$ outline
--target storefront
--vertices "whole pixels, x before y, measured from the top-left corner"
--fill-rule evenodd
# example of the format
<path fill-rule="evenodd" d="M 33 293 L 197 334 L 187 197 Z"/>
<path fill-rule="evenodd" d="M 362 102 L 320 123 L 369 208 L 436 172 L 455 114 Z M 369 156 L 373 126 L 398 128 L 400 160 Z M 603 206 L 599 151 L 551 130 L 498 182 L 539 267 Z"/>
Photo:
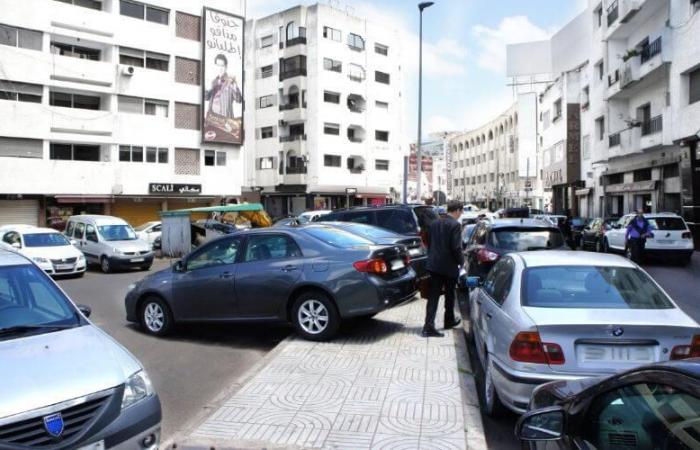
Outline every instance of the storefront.
<path fill-rule="evenodd" d="M 58 230 L 62 230 L 68 218 L 74 215 L 87 214 L 111 214 L 111 207 L 113 200 L 113 196 L 87 195 L 58 195 L 54 196 L 48 196 L 44 198 L 45 208 L 45 217 L 44 224 Z"/>
<path fill-rule="evenodd" d="M 222 198 L 210 196 L 201 196 L 202 186 L 197 184 L 150 183 L 147 196 L 115 196 L 112 208 L 112 215 L 120 217 L 135 227 L 146 222 L 160 220 L 160 213 L 163 211 L 217 205 L 221 202 Z M 192 214 L 193 220 L 206 219 L 207 214 Z"/>
<path fill-rule="evenodd" d="M 40 199 L 36 198 L 26 198 L 22 196 L 10 196 L 0 200 L 0 226 L 4 225 L 15 224 L 42 225 L 40 222 Z"/>

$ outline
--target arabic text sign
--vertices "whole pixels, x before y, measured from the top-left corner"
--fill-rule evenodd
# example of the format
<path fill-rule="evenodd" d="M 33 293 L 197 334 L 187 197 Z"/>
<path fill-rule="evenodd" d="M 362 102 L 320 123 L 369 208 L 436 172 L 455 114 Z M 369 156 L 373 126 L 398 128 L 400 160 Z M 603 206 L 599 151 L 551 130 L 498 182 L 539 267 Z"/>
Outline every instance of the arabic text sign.
<path fill-rule="evenodd" d="M 203 16 L 203 115 L 202 138 L 205 143 L 213 142 L 235 144 L 243 144 L 243 51 L 244 21 L 241 17 L 204 7 Z"/>
<path fill-rule="evenodd" d="M 149 183 L 149 194 L 156 194 L 179 195 L 200 195 L 202 190 L 200 184 L 186 184 L 164 183 Z"/>

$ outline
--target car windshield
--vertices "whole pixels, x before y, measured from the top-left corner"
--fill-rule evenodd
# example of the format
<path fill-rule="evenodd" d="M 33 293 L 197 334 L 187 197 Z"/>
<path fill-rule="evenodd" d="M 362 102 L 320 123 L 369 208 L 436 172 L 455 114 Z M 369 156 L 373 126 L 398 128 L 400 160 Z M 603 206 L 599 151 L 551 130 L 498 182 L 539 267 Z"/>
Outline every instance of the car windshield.
<path fill-rule="evenodd" d="M 312 215 L 307 215 L 301 214 L 303 215 L 298 216 L 297 221 L 301 224 L 309 223 L 311 220 Z"/>
<path fill-rule="evenodd" d="M 103 225 L 98 227 L 98 229 L 103 238 L 107 241 L 133 240 L 137 239 L 136 235 L 133 230 L 129 225 Z"/>
<path fill-rule="evenodd" d="M 314 227 L 303 230 L 309 235 L 332 246 L 340 248 L 349 248 L 361 246 L 367 246 L 372 245 L 372 242 L 360 236 L 341 230 L 328 227 Z"/>
<path fill-rule="evenodd" d="M 72 244 L 60 233 L 38 233 L 34 234 L 24 234 L 24 243 L 26 247 L 45 247 L 68 246 Z"/>
<path fill-rule="evenodd" d="M 674 231 L 682 231 L 686 230 L 686 226 L 682 218 L 678 217 L 658 217 L 656 218 L 647 219 L 649 223 L 652 228 L 657 230 Z"/>
<path fill-rule="evenodd" d="M 501 228 L 491 231 L 489 238 L 489 245 L 494 248 L 509 251 L 522 251 L 539 250 L 562 247 L 564 243 L 563 237 L 560 231 L 556 229 L 548 229 L 536 228 L 532 229 L 524 228 Z"/>
<path fill-rule="evenodd" d="M 574 266 L 553 266 L 549 267 L 537 267 L 526 269 L 523 276 L 522 291 L 522 306 L 551 308 L 620 309 L 670 309 L 675 308 L 668 298 L 646 274 L 637 268 L 621 267 Z"/>
<path fill-rule="evenodd" d="M 434 208 L 426 206 L 414 208 L 414 212 L 418 218 L 419 226 L 423 229 L 427 229 L 433 222 L 439 218 Z"/>
<path fill-rule="evenodd" d="M 350 225 L 345 225 L 344 228 L 352 233 L 371 239 L 394 238 L 398 237 L 396 233 L 377 227 L 368 225 L 356 224 L 352 224 Z"/>
<path fill-rule="evenodd" d="M 43 274 L 41 270 L 32 265 L 11 266 L 0 267 L 0 323 L 0 339 L 6 339 L 32 333 L 45 332 L 59 328 L 76 326 L 80 324 L 79 316 L 63 293 Z"/>
<path fill-rule="evenodd" d="M 138 232 L 143 231 L 152 226 L 155 222 L 147 222 L 135 228 L 134 230 Z"/>

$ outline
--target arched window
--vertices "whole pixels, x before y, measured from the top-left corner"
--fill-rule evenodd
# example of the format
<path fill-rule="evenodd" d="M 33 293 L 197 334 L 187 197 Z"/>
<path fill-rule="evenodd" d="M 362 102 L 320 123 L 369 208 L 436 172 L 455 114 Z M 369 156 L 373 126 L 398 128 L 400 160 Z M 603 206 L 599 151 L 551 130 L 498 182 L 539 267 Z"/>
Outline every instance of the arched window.
<path fill-rule="evenodd" d="M 494 136 L 493 132 L 494 131 L 490 130 L 489 131 L 488 137 L 489 141 L 492 140 L 493 140 Z"/>
<path fill-rule="evenodd" d="M 295 24 L 296 23 L 292 21 L 287 24 L 286 31 L 286 40 L 288 41 L 298 37 L 298 29 Z"/>

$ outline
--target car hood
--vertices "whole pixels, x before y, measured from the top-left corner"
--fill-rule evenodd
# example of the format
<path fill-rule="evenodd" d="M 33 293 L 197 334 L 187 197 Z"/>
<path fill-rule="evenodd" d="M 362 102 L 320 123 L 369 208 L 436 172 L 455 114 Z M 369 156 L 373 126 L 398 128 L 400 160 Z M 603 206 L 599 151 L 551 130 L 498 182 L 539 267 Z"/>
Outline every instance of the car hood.
<path fill-rule="evenodd" d="M 25 247 L 22 249 L 22 253 L 30 258 L 37 257 L 41 257 L 51 259 L 58 259 L 78 257 L 83 254 L 70 244 L 65 246 L 45 247 Z"/>
<path fill-rule="evenodd" d="M 127 351 L 94 325 L 83 326 L 50 333 L 0 341 L 0 381 L 0 418 L 6 417 L 76 398 L 123 384 L 129 376 L 142 369 L 140 363 Z"/>
<path fill-rule="evenodd" d="M 106 241 L 104 243 L 118 249 L 120 252 L 132 252 L 149 251 L 151 250 L 147 243 L 139 238 L 135 240 Z"/>

